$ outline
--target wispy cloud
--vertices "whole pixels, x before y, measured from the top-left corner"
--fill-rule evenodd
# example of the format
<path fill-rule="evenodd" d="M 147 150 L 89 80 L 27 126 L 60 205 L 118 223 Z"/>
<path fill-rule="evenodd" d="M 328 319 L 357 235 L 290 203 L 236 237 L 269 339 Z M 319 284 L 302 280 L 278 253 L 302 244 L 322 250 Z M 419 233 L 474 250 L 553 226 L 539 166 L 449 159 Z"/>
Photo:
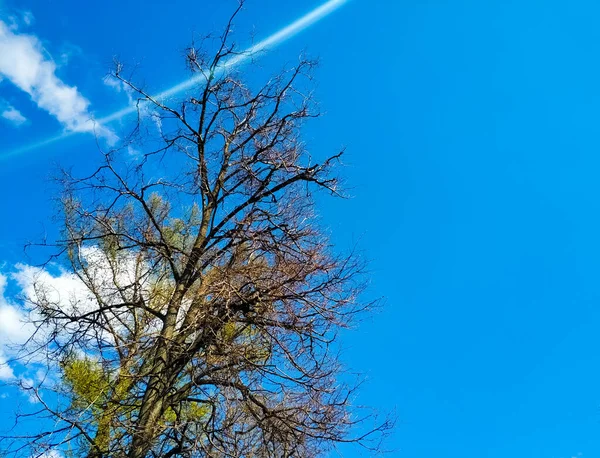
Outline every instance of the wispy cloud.
<path fill-rule="evenodd" d="M 67 85 L 56 74 L 56 63 L 48 57 L 37 37 L 27 34 L 19 33 L 8 24 L 0 20 L 0 75 L 28 94 L 38 107 L 46 111 L 57 119 L 68 132 L 92 132 L 96 134 L 110 142 L 116 141 L 117 137 L 110 129 L 95 122 L 89 109 L 90 102 L 78 92 L 77 87 Z"/>
<path fill-rule="evenodd" d="M 34 17 L 31 11 L 24 11 L 22 14 L 22 19 L 25 24 L 25 25 L 30 26 L 34 21 Z"/>
<path fill-rule="evenodd" d="M 0 116 L 9 122 L 13 125 L 17 127 L 21 126 L 27 122 L 27 118 L 21 114 L 21 112 L 11 105 L 7 104 L 3 107 L 0 107 L 1 113 L 0 111 Z"/>
<path fill-rule="evenodd" d="M 60 47 L 60 51 L 57 59 L 57 63 L 60 67 L 69 64 L 73 58 L 80 57 L 84 56 L 83 49 L 78 46 L 74 44 L 69 42 L 64 42 Z"/>
<path fill-rule="evenodd" d="M 14 10 L 14 14 L 10 14 L 6 19 L 6 23 L 7 23 L 11 30 L 16 30 L 21 27 L 25 26 L 26 27 L 31 26 L 34 22 L 35 19 L 31 11 L 25 10 Z M 0 0 L 0 7 L 2 6 L 2 2 Z"/>
<path fill-rule="evenodd" d="M 283 28 L 247 49 L 223 64 L 223 69 L 241 65 L 259 53 L 277 47 L 325 18 L 350 1 L 348 0 L 329 0 Z M 75 133 L 74 131 L 47 139 L 4 153 L 0 153 L 0 160 L 17 156 L 44 146 L 54 143 Z M 155 99 L 163 100 L 194 87 L 204 76 L 197 76 L 186 80 L 154 96 Z M 98 124 L 104 128 L 109 123 L 123 118 L 137 111 L 138 107 L 130 103 L 128 106 L 97 120 Z M 105 80 L 105 84 L 116 88 L 116 83 Z"/>
<path fill-rule="evenodd" d="M 133 89 L 122 81 L 110 74 L 105 76 L 102 80 L 104 85 L 105 85 L 118 93 L 124 93 L 127 97 L 129 105 L 131 106 L 135 104 L 134 98 L 135 94 Z"/>
<path fill-rule="evenodd" d="M 315 24 L 335 11 L 348 2 L 350 0 L 329 0 L 275 33 L 264 39 L 225 62 L 221 66 L 221 70 L 241 65 L 248 61 L 257 54 L 267 50 L 275 48 L 311 26 Z M 153 96 L 154 99 L 163 100 L 178 94 L 192 88 L 204 79 L 204 75 L 198 75 L 182 82 Z M 98 120 L 99 123 L 104 124 L 120 119 L 136 111 L 137 107 L 131 105 Z"/>

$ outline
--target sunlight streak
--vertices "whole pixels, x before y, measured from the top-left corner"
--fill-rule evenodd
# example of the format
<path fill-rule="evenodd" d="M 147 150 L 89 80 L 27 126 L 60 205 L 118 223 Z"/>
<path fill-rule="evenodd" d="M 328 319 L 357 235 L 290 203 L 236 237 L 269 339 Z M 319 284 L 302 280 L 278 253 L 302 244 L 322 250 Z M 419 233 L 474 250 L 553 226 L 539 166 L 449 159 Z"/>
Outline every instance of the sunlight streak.
<path fill-rule="evenodd" d="M 260 52 L 275 48 L 331 14 L 350 0 L 329 0 L 280 30 L 223 63 L 219 69 L 223 70 L 227 68 L 241 65 Z M 56 142 L 80 132 L 67 132 L 57 136 L 0 154 L 0 160 L 11 158 Z M 191 88 L 204 79 L 203 75 L 198 75 L 182 82 L 153 96 L 154 99 L 164 99 L 180 93 Z M 104 125 L 136 112 L 138 108 L 134 105 L 130 105 L 111 114 L 96 120 L 97 124 Z"/>

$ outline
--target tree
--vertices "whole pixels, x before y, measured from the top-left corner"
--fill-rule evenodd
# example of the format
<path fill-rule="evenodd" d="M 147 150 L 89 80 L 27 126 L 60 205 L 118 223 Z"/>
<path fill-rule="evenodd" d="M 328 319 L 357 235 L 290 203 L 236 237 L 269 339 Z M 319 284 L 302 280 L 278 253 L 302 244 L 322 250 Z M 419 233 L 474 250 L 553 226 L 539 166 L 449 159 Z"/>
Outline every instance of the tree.
<path fill-rule="evenodd" d="M 309 85 L 314 62 L 304 58 L 258 87 L 245 81 L 245 72 L 227 64 L 240 55 L 231 41 L 231 21 L 217 40 L 188 48 L 186 62 L 198 84 L 176 105 L 153 97 L 126 76 L 120 63 L 112 75 L 138 100 L 138 123 L 127 144 L 142 152 L 131 158 L 121 148 L 105 152 L 100 167 L 82 179 L 65 170 L 63 177 L 64 191 L 61 200 L 64 228 L 56 259 L 63 259 L 82 290 L 66 299 L 40 280 L 28 301 L 36 331 L 27 347 L 27 358 L 43 352 L 51 374 L 42 385 L 25 387 L 43 408 L 36 413 L 54 419 L 54 428 L 10 442 L 12 451 L 62 449 L 74 456 L 143 458 L 153 457 L 319 457 L 338 442 L 357 442 L 375 450 L 389 423 L 356 429 L 363 421 L 350 406 L 355 386 L 343 384 L 339 378 L 341 369 L 334 345 L 338 330 L 350 324 L 353 317 L 374 304 L 359 302 L 363 264 L 354 254 L 336 256 L 314 216 L 313 193 L 320 190 L 338 195 L 338 182 L 331 172 L 341 153 L 315 163 L 300 138 L 303 121 L 317 116 Z"/>

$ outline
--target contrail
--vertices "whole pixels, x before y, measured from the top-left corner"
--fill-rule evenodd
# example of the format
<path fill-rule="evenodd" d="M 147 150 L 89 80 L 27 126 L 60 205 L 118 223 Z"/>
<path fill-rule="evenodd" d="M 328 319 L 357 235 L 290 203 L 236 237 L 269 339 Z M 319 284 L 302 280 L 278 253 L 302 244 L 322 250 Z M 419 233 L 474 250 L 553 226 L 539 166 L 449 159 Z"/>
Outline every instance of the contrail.
<path fill-rule="evenodd" d="M 274 48 L 315 24 L 335 11 L 350 0 L 329 0 L 278 31 L 225 62 L 221 65 L 221 69 L 241 65 L 255 54 L 265 50 Z M 0 155 L 0 160 L 11 158 L 56 142 L 79 133 L 71 131 L 4 153 Z M 204 79 L 204 75 L 198 75 L 182 82 L 153 96 L 156 99 L 164 99 L 182 92 L 191 88 L 196 84 Z M 122 118 L 137 111 L 137 106 L 131 105 L 96 120 L 98 124 L 103 125 Z"/>

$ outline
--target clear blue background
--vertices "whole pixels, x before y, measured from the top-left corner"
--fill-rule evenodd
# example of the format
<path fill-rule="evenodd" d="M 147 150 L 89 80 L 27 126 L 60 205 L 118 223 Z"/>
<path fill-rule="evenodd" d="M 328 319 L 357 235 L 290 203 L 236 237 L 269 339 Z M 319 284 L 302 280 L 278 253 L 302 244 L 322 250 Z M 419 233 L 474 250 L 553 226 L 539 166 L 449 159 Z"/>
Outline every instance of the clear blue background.
<path fill-rule="evenodd" d="M 513 0 L 352 0 L 343 8 L 278 49 L 266 62 L 281 64 L 294 59 L 302 48 L 321 58 L 317 93 L 326 116 L 307 127 L 307 140 L 322 155 L 347 145 L 344 173 L 354 199 L 320 201 L 320 211 L 340 248 L 357 242 L 371 262 L 371 296 L 385 296 L 385 308 L 354 331 L 344 333 L 345 362 L 369 376 L 358 402 L 395 412 L 400 421 L 388 445 L 396 450 L 391 456 L 414 458 L 560 458 L 600 456 L 600 155 L 600 5 L 597 1 Z M 150 88 L 163 89 L 185 77 L 180 53 L 192 35 L 220 24 L 231 4 L 213 1 L 108 1 L 98 2 L 23 0 L 3 6 L 30 9 L 37 19 L 30 31 L 43 39 L 53 56 L 70 43 L 82 49 L 59 73 L 66 82 L 77 85 L 100 116 L 124 104 L 100 83 L 113 55 L 143 62 L 139 72 Z M 81 136 L 0 163 L 0 257 L 7 265 L 23 259 L 21 242 L 40 234 L 52 211 L 46 179 L 53 161 L 68 165 L 97 159 L 92 139 Z M 315 1 L 250 0 L 238 26 L 240 43 L 253 26 L 262 38 L 319 4 Z M 0 92 L 33 121 L 20 130 L 0 126 L 1 143 L 8 149 L 57 132 L 61 128 L 3 81 Z M 10 409 L 12 400 L 0 399 L 1 410 Z M 343 456 L 356 456 L 343 448 Z"/>

